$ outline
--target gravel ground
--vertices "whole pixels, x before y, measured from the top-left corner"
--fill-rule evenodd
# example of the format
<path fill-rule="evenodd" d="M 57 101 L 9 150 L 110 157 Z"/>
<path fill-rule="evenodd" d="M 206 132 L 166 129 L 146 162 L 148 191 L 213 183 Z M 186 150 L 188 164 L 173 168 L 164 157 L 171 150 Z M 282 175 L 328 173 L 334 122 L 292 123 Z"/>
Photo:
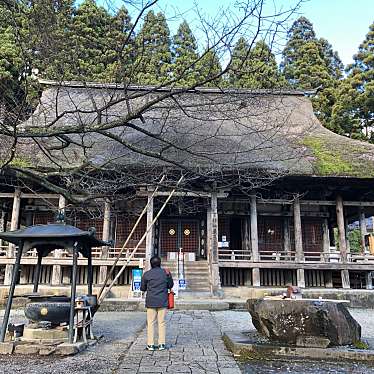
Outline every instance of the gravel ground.
<path fill-rule="evenodd" d="M 82 353 L 72 357 L 58 357 L 54 356 L 50 357 L 12 356 L 0 356 L 0 373 L 4 374 L 13 373 L 42 374 L 46 373 L 50 374 L 54 373 L 59 374 L 84 374 L 93 373 L 100 374 L 113 373 L 117 368 L 123 355 L 128 349 L 138 332 L 142 329 L 145 324 L 145 313 L 141 312 L 116 312 L 104 313 L 98 312 L 95 317 L 95 322 L 94 331 L 95 335 L 104 335 L 98 344 Z M 20 321 L 24 320 L 23 311 L 13 311 L 11 318 L 12 321 Z M 3 310 L 0 315 L 3 316 Z"/>
<path fill-rule="evenodd" d="M 240 364 L 242 372 L 246 374 L 268 374 L 273 373 L 284 374 L 288 373 L 299 374 L 364 374 L 374 373 L 374 365 L 369 365 L 358 363 L 349 363 L 345 362 L 335 363 L 320 361 L 284 361 L 280 360 L 266 361 L 254 361 Z M 247 331 L 256 331 L 251 321 L 250 313 L 242 311 L 225 311 L 221 312 L 214 312 L 214 316 L 220 328 L 222 333 L 226 331 L 238 332 Z M 360 324 L 362 328 L 362 339 L 370 343 L 371 346 L 374 346 L 374 310 L 370 309 L 350 309 L 351 314 Z"/>

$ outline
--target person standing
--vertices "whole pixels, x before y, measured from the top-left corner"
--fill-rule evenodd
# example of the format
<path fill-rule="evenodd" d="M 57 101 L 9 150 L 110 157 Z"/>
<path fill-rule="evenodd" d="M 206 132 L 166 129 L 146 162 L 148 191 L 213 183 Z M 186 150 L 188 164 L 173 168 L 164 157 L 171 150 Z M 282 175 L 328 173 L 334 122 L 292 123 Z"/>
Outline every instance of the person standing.
<path fill-rule="evenodd" d="M 166 332 L 166 328 L 165 317 L 168 304 L 168 290 L 172 289 L 174 283 L 170 271 L 161 268 L 161 259 L 157 256 L 153 256 L 150 260 L 151 269 L 143 274 L 140 287 L 141 291 L 146 292 L 146 297 L 145 304 L 147 311 L 147 345 L 146 349 L 152 351 L 157 350 L 165 350 Z M 158 324 L 158 345 L 154 345 L 154 331 L 157 320 Z"/>

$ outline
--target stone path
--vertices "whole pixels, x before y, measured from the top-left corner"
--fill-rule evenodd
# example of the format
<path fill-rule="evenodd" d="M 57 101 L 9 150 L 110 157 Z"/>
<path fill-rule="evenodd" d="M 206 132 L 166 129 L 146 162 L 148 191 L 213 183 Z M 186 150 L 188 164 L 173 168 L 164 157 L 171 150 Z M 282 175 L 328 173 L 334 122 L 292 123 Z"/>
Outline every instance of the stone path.
<path fill-rule="evenodd" d="M 127 351 L 136 337 L 139 331 L 143 329 L 145 325 L 145 313 L 141 312 L 114 312 L 106 313 L 98 312 L 95 317 L 94 333 L 103 337 L 97 345 L 75 356 L 66 357 L 48 356 L 44 357 L 29 355 L 22 356 L 18 355 L 6 356 L 0 355 L 0 373 L 3 374 L 67 374 L 113 374 L 121 361 L 123 356 Z M 11 321 L 25 321 L 22 310 L 12 311 Z M 0 313 L 0 323 L 2 319 L 3 310 Z"/>
<path fill-rule="evenodd" d="M 169 350 L 160 352 L 149 352 L 144 350 L 146 343 L 146 330 L 142 331 L 120 363 L 115 373 L 122 374 L 152 373 L 157 374 L 181 373 L 200 374 L 240 374 L 241 372 L 238 366 L 230 353 L 226 350 L 222 341 L 220 329 L 212 313 L 208 311 L 190 311 L 180 312 L 176 311 L 168 313 L 167 320 L 168 324 L 167 339 Z"/>

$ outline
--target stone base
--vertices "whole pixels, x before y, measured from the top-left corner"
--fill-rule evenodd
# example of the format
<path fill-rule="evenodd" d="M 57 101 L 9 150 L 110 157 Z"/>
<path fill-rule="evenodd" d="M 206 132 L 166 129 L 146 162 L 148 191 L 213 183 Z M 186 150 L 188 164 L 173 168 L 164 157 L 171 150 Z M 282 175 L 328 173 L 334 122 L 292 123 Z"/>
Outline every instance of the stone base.
<path fill-rule="evenodd" d="M 52 354 L 62 356 L 69 356 L 74 355 L 97 343 L 97 340 L 91 340 L 87 343 L 79 342 L 71 344 L 67 343 L 55 344 L 28 343 L 20 341 L 12 342 L 0 343 L 0 354 L 3 355 L 17 354 L 26 355 L 34 355 L 47 356 Z"/>
<path fill-rule="evenodd" d="M 330 342 L 331 341 L 327 338 L 314 336 L 298 336 L 296 340 L 296 345 L 300 347 L 307 347 L 322 348 L 326 348 L 329 346 Z"/>
<path fill-rule="evenodd" d="M 45 343 L 49 344 L 66 342 L 68 338 L 68 333 L 67 328 L 55 328 L 51 329 L 35 328 L 31 328 L 26 326 L 23 331 L 23 335 L 20 339 L 21 341 L 30 342 L 35 342 L 37 341 L 41 343 Z"/>
<path fill-rule="evenodd" d="M 289 359 L 293 358 L 302 359 L 310 359 L 330 361 L 344 360 L 362 362 L 374 362 L 374 350 L 370 349 L 367 350 L 342 347 L 327 348 L 307 347 L 284 346 L 278 345 L 255 343 L 249 339 L 249 337 L 243 333 L 232 333 L 226 332 L 223 337 L 224 342 L 226 346 L 235 356 L 244 360 L 255 359 L 261 359 L 274 360 L 274 358 L 283 359 Z"/>

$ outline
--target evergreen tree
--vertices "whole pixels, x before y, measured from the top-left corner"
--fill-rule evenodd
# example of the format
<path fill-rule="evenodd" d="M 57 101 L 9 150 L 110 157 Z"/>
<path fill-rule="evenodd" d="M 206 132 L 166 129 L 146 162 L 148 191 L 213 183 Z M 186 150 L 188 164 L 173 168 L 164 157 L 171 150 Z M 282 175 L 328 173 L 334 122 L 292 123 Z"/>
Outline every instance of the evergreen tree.
<path fill-rule="evenodd" d="M 107 10 L 100 6 L 98 6 L 94 0 L 84 0 L 77 9 L 73 19 L 72 32 L 72 67 L 71 73 L 76 79 L 83 80 L 106 80 L 106 73 L 116 55 L 115 46 L 111 37 L 112 25 L 113 17 L 109 14 Z"/>
<path fill-rule="evenodd" d="M 285 79 L 280 75 L 275 58 L 267 44 L 263 41 L 257 42 L 251 52 L 249 45 L 245 39 L 241 37 L 236 44 L 233 51 L 232 62 L 228 77 L 230 86 L 243 88 L 268 89 L 284 86 L 286 85 Z"/>
<path fill-rule="evenodd" d="M 135 57 L 134 35 L 130 34 L 132 28 L 131 19 L 127 9 L 125 7 L 121 7 L 111 19 L 110 28 L 108 36 L 108 43 L 110 43 L 110 48 L 108 48 L 108 66 L 105 71 L 104 76 L 106 81 L 122 82 L 127 81 L 132 74 L 132 70 Z"/>
<path fill-rule="evenodd" d="M 16 3 L 14 10 L 0 4 L 0 124 L 12 121 L 12 114 L 19 116 L 18 107 L 24 100 L 26 94 L 23 83 L 27 74 L 29 73 L 29 64 L 28 57 L 24 55 L 23 51 L 21 48 L 19 40 L 21 36 L 17 29 L 25 20 L 16 15 Z"/>
<path fill-rule="evenodd" d="M 196 63 L 199 57 L 197 47 L 197 42 L 187 22 L 183 21 L 180 25 L 175 36 L 173 38 L 173 51 L 172 55 L 173 59 L 172 70 L 173 78 L 177 80 L 177 85 L 187 87 L 195 85 L 199 80 L 199 75 L 196 69 Z"/>
<path fill-rule="evenodd" d="M 333 50 L 332 46 L 325 38 L 321 38 L 317 41 L 320 48 L 320 55 L 322 56 L 329 71 L 330 76 L 334 79 L 341 79 L 343 75 L 344 66 L 337 52 Z"/>
<path fill-rule="evenodd" d="M 290 29 L 287 34 L 287 42 L 283 52 L 283 60 L 281 64 L 281 68 L 283 71 L 285 78 L 292 84 L 294 84 L 294 80 L 297 76 L 297 72 L 295 72 L 294 64 L 300 58 L 299 55 L 300 48 L 307 42 L 315 41 L 316 38 L 312 23 L 308 19 L 304 17 L 300 17 L 295 21 Z"/>
<path fill-rule="evenodd" d="M 364 41 L 360 44 L 358 52 L 354 57 L 354 63 L 348 66 L 346 70 L 347 76 L 338 89 L 338 99 L 333 108 L 332 124 L 336 127 L 342 128 L 346 134 L 352 137 L 359 138 L 365 137 L 373 142 L 373 134 L 369 134 L 374 125 L 374 22 L 369 27 L 369 31 Z"/>
<path fill-rule="evenodd" d="M 28 43 L 31 48 L 32 53 L 31 57 L 33 68 L 39 70 L 41 76 L 50 79 L 65 79 L 66 74 L 68 79 L 72 77 L 68 75 L 71 64 L 70 56 L 72 49 L 70 42 L 72 22 L 74 11 L 74 0 L 58 0 L 54 1 L 46 0 L 35 0 L 30 3 L 27 14 L 28 22 L 27 32 L 29 39 Z"/>
<path fill-rule="evenodd" d="M 332 109 L 336 101 L 337 95 L 336 89 L 342 76 L 342 64 L 337 52 L 334 52 L 330 43 L 325 38 L 317 39 L 314 32 L 312 23 L 304 17 L 301 17 L 295 21 L 288 34 L 289 39 L 283 52 L 283 60 L 281 66 L 285 77 L 290 85 L 298 89 L 309 90 L 314 90 L 318 89 L 316 94 L 312 98 L 313 107 L 316 114 L 323 124 L 323 125 L 339 133 L 343 131 L 331 123 Z"/>
<path fill-rule="evenodd" d="M 140 84 L 149 84 L 154 85 L 166 82 L 170 77 L 171 60 L 170 39 L 170 33 L 164 14 L 160 13 L 155 14 L 153 11 L 149 11 L 146 16 L 142 27 L 136 38 L 136 81 Z"/>
<path fill-rule="evenodd" d="M 222 79 L 220 75 L 222 71 L 222 69 L 219 58 L 218 58 L 217 54 L 213 49 L 209 49 L 202 54 L 201 58 L 196 65 L 197 72 L 200 78 L 200 84 L 209 87 L 214 87 L 222 85 Z M 204 84 L 203 84 L 206 80 L 210 81 Z M 214 77 L 218 77 L 214 79 Z"/>

